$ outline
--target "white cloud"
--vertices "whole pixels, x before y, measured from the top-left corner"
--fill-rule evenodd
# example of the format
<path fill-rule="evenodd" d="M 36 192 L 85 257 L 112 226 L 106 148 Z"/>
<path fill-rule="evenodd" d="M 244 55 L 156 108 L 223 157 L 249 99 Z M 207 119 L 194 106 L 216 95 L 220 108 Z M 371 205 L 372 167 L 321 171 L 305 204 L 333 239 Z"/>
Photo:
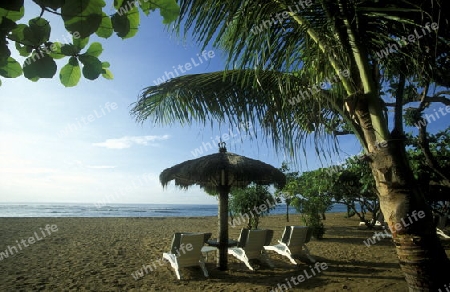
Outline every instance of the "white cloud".
<path fill-rule="evenodd" d="M 113 169 L 117 167 L 116 165 L 87 165 L 82 162 L 83 161 L 78 160 L 74 160 L 68 161 L 67 160 L 63 163 L 69 167 L 69 169 L 86 169 L 84 168 L 91 169 Z"/>
<path fill-rule="evenodd" d="M 108 139 L 104 142 L 100 143 L 92 143 L 93 146 L 109 148 L 110 149 L 123 149 L 132 147 L 134 145 L 142 145 L 146 146 L 150 145 L 155 146 L 156 144 L 151 142 L 165 140 L 169 139 L 169 135 L 155 136 L 157 135 L 149 135 L 147 136 L 125 136 L 121 138 L 113 139 Z"/>
<path fill-rule="evenodd" d="M 45 174 L 52 173 L 56 172 L 56 170 L 51 168 L 35 167 L 8 167 L 4 168 L 0 168 L 0 174 Z"/>
<path fill-rule="evenodd" d="M 94 169 L 113 169 L 117 167 L 115 166 L 106 165 L 92 166 L 88 165 L 87 168 Z"/>

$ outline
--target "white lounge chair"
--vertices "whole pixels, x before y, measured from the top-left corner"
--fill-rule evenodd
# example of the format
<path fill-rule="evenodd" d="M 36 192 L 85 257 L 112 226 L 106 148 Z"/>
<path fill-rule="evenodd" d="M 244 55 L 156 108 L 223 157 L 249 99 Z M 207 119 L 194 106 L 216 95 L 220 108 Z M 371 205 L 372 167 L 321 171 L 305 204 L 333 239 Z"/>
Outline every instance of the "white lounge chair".
<path fill-rule="evenodd" d="M 273 230 L 254 230 L 242 229 L 238 241 L 239 242 L 237 247 L 228 247 L 228 254 L 232 255 L 245 264 L 249 269 L 253 271 L 254 269 L 250 263 L 250 260 L 256 259 L 266 263 L 271 267 L 274 267 L 264 250 L 264 245 L 271 241 L 273 234 Z"/>
<path fill-rule="evenodd" d="M 176 274 L 178 280 L 181 280 L 180 268 L 189 267 L 200 265 L 205 277 L 209 276 L 205 266 L 204 257 L 202 250 L 205 240 L 205 233 L 175 233 L 172 240 L 171 251 L 167 253 L 163 253 L 163 259 L 169 261 Z"/>
<path fill-rule="evenodd" d="M 175 232 L 174 235 L 172 242 L 172 248 L 171 252 L 176 254 L 176 250 L 174 250 L 173 246 L 179 246 L 180 242 L 180 238 L 181 234 L 194 234 L 196 233 L 182 232 Z M 217 251 L 219 249 L 216 247 L 205 245 L 203 247 L 202 245 L 201 252 L 202 252 L 204 257 L 205 257 L 205 261 L 208 261 L 208 253 L 213 251 Z M 212 233 L 203 233 L 204 235 L 204 243 L 207 243 L 210 238 L 212 235 Z"/>
<path fill-rule="evenodd" d="M 306 226 L 286 226 L 282 236 L 282 239 L 278 241 L 279 243 L 275 245 L 268 245 L 263 247 L 267 251 L 274 251 L 281 255 L 285 256 L 289 259 L 292 264 L 298 265 L 294 258 L 299 256 L 303 254 L 313 263 L 317 262 L 310 254 L 309 250 L 306 246 L 306 243 L 310 241 L 311 235 L 310 228 Z"/>

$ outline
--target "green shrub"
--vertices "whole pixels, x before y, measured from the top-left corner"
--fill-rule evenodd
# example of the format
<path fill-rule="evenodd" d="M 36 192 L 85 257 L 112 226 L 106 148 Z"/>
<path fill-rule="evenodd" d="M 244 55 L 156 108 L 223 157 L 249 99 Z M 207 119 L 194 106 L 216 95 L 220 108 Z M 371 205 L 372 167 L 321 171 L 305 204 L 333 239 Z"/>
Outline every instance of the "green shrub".
<path fill-rule="evenodd" d="M 270 213 L 270 210 L 274 209 L 276 205 L 275 199 L 268 190 L 268 186 L 252 185 L 244 189 L 232 189 L 229 206 L 231 219 L 230 223 L 233 227 L 242 223 L 247 222 L 247 229 L 257 229 L 261 217 Z"/>

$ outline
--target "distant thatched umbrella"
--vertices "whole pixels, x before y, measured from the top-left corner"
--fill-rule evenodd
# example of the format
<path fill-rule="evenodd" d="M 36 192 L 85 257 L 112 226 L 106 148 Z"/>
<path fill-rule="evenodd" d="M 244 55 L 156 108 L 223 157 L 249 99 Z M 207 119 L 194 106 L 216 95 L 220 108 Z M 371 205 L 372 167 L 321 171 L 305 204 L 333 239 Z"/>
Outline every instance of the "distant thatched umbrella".
<path fill-rule="evenodd" d="M 225 143 L 219 143 L 219 153 L 212 154 L 195 159 L 186 161 L 164 170 L 160 175 L 160 181 L 164 187 L 172 180 L 175 180 L 175 185 L 181 188 L 187 188 L 193 185 L 198 185 L 204 189 L 210 190 L 216 188 L 220 197 L 219 206 L 219 269 L 223 270 L 227 270 L 228 227 L 228 195 L 232 187 L 244 188 L 253 183 L 261 185 L 269 185 L 274 184 L 282 187 L 286 182 L 285 176 L 281 171 L 270 165 L 257 160 L 252 159 L 232 153 L 226 152 Z"/>

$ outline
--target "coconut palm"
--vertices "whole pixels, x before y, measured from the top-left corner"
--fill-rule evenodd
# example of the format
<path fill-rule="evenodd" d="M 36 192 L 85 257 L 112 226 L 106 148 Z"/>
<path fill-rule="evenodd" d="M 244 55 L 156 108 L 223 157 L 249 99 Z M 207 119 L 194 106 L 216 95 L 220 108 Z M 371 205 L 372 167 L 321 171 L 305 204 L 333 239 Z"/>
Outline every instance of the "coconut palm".
<path fill-rule="evenodd" d="M 448 10 L 449 3 L 444 1 L 328 0 L 302 1 L 274 0 L 268 1 L 180 0 L 181 13 L 176 28 L 186 34 L 191 34 L 204 45 L 212 44 L 228 53 L 226 71 L 204 74 L 183 76 L 159 85 L 145 88 L 131 111 L 139 122 L 150 120 L 162 124 L 204 122 L 211 120 L 238 122 L 247 121 L 260 126 L 277 148 L 298 156 L 299 149 L 311 134 L 317 140 L 317 152 L 330 150 L 324 148 L 329 134 L 353 133 L 360 142 L 370 164 L 380 198 L 381 209 L 392 232 L 400 265 L 411 291 L 435 291 L 448 283 L 447 276 L 450 263 L 436 234 L 431 212 L 413 177 L 405 152 L 402 111 L 405 104 L 415 101 L 425 104 L 437 100 L 448 102 L 444 95 L 428 96 L 428 89 L 436 85 L 448 86 L 448 57 L 450 36 Z M 394 89 L 394 124 L 388 125 L 387 109 L 381 97 L 386 86 Z M 426 216 L 407 225 L 404 220 L 422 210 Z M 424 87 L 424 92 L 409 90 L 411 86 Z M 397 37 L 407 37 L 398 42 Z"/>

